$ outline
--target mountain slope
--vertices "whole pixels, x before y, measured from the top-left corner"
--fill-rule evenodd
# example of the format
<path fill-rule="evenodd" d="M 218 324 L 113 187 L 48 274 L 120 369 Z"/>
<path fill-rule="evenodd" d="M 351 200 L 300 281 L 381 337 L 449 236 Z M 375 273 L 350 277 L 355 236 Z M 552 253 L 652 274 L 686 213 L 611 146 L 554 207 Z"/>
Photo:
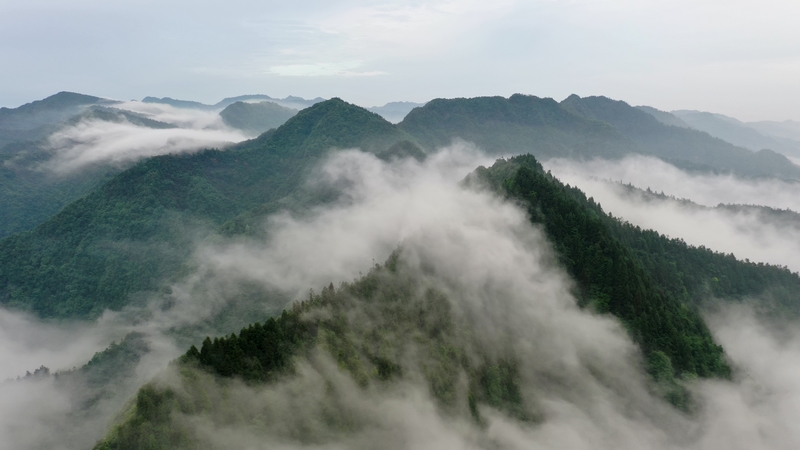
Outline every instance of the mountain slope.
<path fill-rule="evenodd" d="M 191 155 L 168 155 L 148 159 L 116 176 L 89 195 L 71 204 L 35 230 L 0 240 L 0 302 L 48 317 L 90 317 L 99 314 L 106 308 L 118 309 L 131 301 L 131 294 L 156 288 L 161 281 L 178 271 L 186 261 L 195 242 L 226 221 L 259 205 L 267 204 L 267 212 L 280 207 L 279 200 L 294 192 L 317 161 L 331 148 L 359 147 L 367 151 L 379 152 L 404 139 L 405 134 L 375 114 L 335 98 L 303 110 L 274 132 L 226 151 L 210 150 Z"/>
<path fill-rule="evenodd" d="M 647 106 L 636 106 L 636 108 L 649 114 L 656 118 L 660 122 L 664 124 L 684 128 L 692 128 L 689 124 L 685 122 L 678 117 L 671 113 L 659 110 L 655 108 Z"/>
<path fill-rule="evenodd" d="M 230 126 L 241 130 L 252 135 L 258 135 L 270 129 L 277 128 L 297 113 L 297 110 L 283 107 L 269 101 L 257 103 L 252 103 L 236 102 L 228 106 L 219 113 L 226 124 Z"/>
<path fill-rule="evenodd" d="M 531 153 L 538 157 L 617 157 L 639 151 L 635 144 L 604 123 L 579 117 L 564 109 L 554 100 L 516 94 L 507 99 L 500 97 L 484 97 L 468 99 L 436 99 L 421 107 L 413 109 L 398 126 L 416 138 L 418 142 L 429 150 L 450 144 L 455 137 L 473 142 L 487 152 L 497 155 Z"/>
<path fill-rule="evenodd" d="M 64 206 L 88 193 L 114 174 L 119 173 L 122 168 L 109 164 L 96 164 L 83 168 L 77 173 L 57 174 L 41 167 L 57 154 L 47 137 L 36 141 L 18 142 L 8 144 L 0 150 L 0 212 L 0 238 L 19 232 L 27 231 L 42 223 L 59 211 Z M 70 106 L 69 113 L 76 113 L 60 122 L 47 126 L 48 132 L 58 132 L 87 120 L 96 125 L 101 122 L 130 124 L 139 127 L 155 129 L 166 129 L 177 128 L 173 125 L 156 121 L 138 114 L 110 107 L 92 104 L 73 110 Z M 96 97 L 83 96 L 77 95 L 70 104 L 85 102 L 95 102 Z"/>
<path fill-rule="evenodd" d="M 635 142 L 645 150 L 670 162 L 686 163 L 705 166 L 721 171 L 750 177 L 757 176 L 775 176 L 793 179 L 800 179 L 800 167 L 795 166 L 785 157 L 770 150 L 762 150 L 756 153 L 715 138 L 704 132 L 665 125 L 646 112 L 637 109 L 621 101 L 616 101 L 603 97 L 589 97 L 583 98 L 572 95 L 560 103 L 564 108 L 587 119 L 598 120 L 608 123 L 621 133 Z"/>
<path fill-rule="evenodd" d="M 755 151 L 763 149 L 769 149 L 781 153 L 795 156 L 800 155 L 800 142 L 793 143 L 789 140 L 777 138 L 764 134 L 736 119 L 723 115 L 699 111 L 679 110 L 671 112 L 693 128 L 707 133 L 713 136 L 739 146 Z"/>
<path fill-rule="evenodd" d="M 63 121 L 85 110 L 88 106 L 102 104 L 113 104 L 113 101 L 107 100 L 92 96 L 68 92 L 60 92 L 47 98 L 29 103 L 16 108 L 0 108 L 0 148 L 10 143 L 28 141 L 34 141 L 42 138 L 51 132 Z"/>

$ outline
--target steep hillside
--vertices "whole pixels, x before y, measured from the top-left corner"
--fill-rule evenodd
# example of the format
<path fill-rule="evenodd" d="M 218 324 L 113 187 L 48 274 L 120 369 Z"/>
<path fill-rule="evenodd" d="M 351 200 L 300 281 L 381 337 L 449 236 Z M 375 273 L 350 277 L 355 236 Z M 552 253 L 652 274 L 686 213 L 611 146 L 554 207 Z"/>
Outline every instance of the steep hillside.
<path fill-rule="evenodd" d="M 336 98 L 303 110 L 274 132 L 226 151 L 211 150 L 184 156 L 168 155 L 148 159 L 116 176 L 89 195 L 71 204 L 36 229 L 0 240 L 0 302 L 48 317 L 92 317 L 109 308 L 120 308 L 132 300 L 131 294 L 156 288 L 162 280 L 177 272 L 187 260 L 194 242 L 228 220 L 259 205 L 266 205 L 267 211 L 280 207 L 277 202 L 296 190 L 310 169 L 329 149 L 359 147 L 367 151 L 383 152 L 407 136 L 377 115 Z"/>
<path fill-rule="evenodd" d="M 498 155 L 508 155 L 530 153 L 538 157 L 617 157 L 640 151 L 634 143 L 620 134 L 607 124 L 577 116 L 564 109 L 554 100 L 516 94 L 507 99 L 502 97 L 484 97 L 468 99 L 436 99 L 421 107 L 413 109 L 398 126 L 416 138 L 418 142 L 429 150 L 450 144 L 455 137 L 473 142 L 486 151 Z"/>
<path fill-rule="evenodd" d="M 761 150 L 756 153 L 713 137 L 705 132 L 665 125 L 646 112 L 635 108 L 622 101 L 616 101 L 603 97 L 589 97 L 583 98 L 572 95 L 560 103 L 565 109 L 586 118 L 605 122 L 649 152 L 666 160 L 705 166 L 724 172 L 729 172 L 744 176 L 776 176 L 791 179 L 800 179 L 800 167 L 795 166 L 785 157 L 771 150 Z"/>

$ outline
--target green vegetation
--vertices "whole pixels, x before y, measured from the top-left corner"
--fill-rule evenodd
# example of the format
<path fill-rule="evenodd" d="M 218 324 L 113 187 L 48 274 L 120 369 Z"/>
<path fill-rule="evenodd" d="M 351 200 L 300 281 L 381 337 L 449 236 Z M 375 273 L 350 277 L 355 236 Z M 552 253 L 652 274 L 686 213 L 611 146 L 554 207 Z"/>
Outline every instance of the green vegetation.
<path fill-rule="evenodd" d="M 722 349 L 714 343 L 710 333 L 696 309 L 689 306 L 669 288 L 682 283 L 680 278 L 658 278 L 632 249 L 617 237 L 616 229 L 625 225 L 604 214 L 601 208 L 577 189 L 566 186 L 544 171 L 539 163 L 531 156 L 520 156 L 506 161 L 500 160 L 490 169 L 481 168 L 474 174 L 477 179 L 486 181 L 498 191 L 511 198 L 524 201 L 532 220 L 543 225 L 563 264 L 576 283 L 578 298 L 582 305 L 591 305 L 599 311 L 611 313 L 623 322 L 634 340 L 641 345 L 645 354 L 660 350 L 669 357 L 677 373 L 695 374 L 705 377 L 714 376 L 727 377 L 731 371 L 724 360 Z M 668 260 L 670 255 L 658 255 Z"/>
<path fill-rule="evenodd" d="M 276 128 L 280 126 L 297 113 L 297 110 L 284 107 L 272 102 L 265 101 L 258 103 L 254 103 L 236 102 L 226 107 L 220 114 L 226 124 L 230 126 L 241 130 L 252 135 L 258 135 L 270 129 Z"/>
<path fill-rule="evenodd" d="M 482 424 L 481 405 L 491 406 L 518 420 L 535 422 L 541 419 L 536 404 L 523 394 L 525 374 L 520 372 L 519 355 L 488 351 L 472 326 L 453 311 L 451 300 L 406 267 L 400 250 L 360 279 L 334 289 L 333 284 L 276 317 L 221 338 L 206 338 L 199 349 L 193 346 L 173 364 L 180 388 L 173 383 L 151 383 L 141 389 L 119 423 L 95 449 L 196 448 L 199 437 L 183 416 L 204 416 L 212 423 L 266 427 L 235 403 L 236 378 L 254 389 L 265 386 L 288 386 L 302 376 L 298 363 L 315 365 L 320 350 L 351 378 L 354 384 L 368 393 L 420 374 L 443 413 L 467 415 Z M 575 293 L 581 306 L 618 317 L 643 352 L 645 368 L 652 377 L 654 390 L 680 409 L 691 410 L 691 399 L 681 380 L 702 377 L 730 378 L 731 370 L 698 312 L 698 304 L 711 295 L 733 299 L 765 295 L 782 298 L 781 306 L 799 310 L 800 277 L 779 267 L 738 261 L 733 258 L 640 229 L 604 213 L 598 204 L 575 188 L 564 185 L 545 171 L 531 155 L 500 160 L 490 168 L 479 168 L 466 179 L 468 187 L 486 187 L 526 207 L 532 222 L 541 225 L 552 243 L 560 261 L 575 282 Z M 323 399 L 309 397 L 312 406 L 304 414 L 323 416 L 322 422 L 340 433 L 359 428 L 340 409 L 332 419 L 329 402 L 341 395 L 336 384 L 328 378 Z"/>
<path fill-rule="evenodd" d="M 437 99 L 412 110 L 398 126 L 416 139 L 428 151 L 450 144 L 455 137 L 472 142 L 491 154 L 508 155 L 531 153 L 538 157 L 620 157 L 630 153 L 640 152 L 634 143 L 603 122 L 588 120 L 569 112 L 552 99 L 516 94 L 507 99 L 502 97 L 483 97 L 468 99 Z"/>
<path fill-rule="evenodd" d="M 410 138 L 378 115 L 334 98 L 303 110 L 275 131 L 226 151 L 210 150 L 191 155 L 167 155 L 148 159 L 121 173 L 87 196 L 71 204 L 34 230 L 0 240 L 0 303 L 31 311 L 43 317 L 95 317 L 107 308 L 118 309 L 132 301 L 131 294 L 157 289 L 160 283 L 183 270 L 195 243 L 223 224 L 255 208 L 267 213 L 282 206 L 281 200 L 296 191 L 312 169 L 331 148 L 358 148 L 378 153 L 387 151 L 394 144 Z"/>
<path fill-rule="evenodd" d="M 747 177 L 774 176 L 790 179 L 800 179 L 800 169 L 783 156 L 770 150 L 750 151 L 690 128 L 667 125 L 656 119 L 649 110 L 631 107 L 627 103 L 602 97 L 580 97 L 573 95 L 559 103 L 554 100 L 516 94 L 507 99 L 502 97 L 482 97 L 467 99 L 437 99 L 411 111 L 398 126 L 413 136 L 428 151 L 451 143 L 453 139 L 458 138 L 477 144 L 480 148 L 497 155 L 510 155 L 530 153 L 539 158 L 560 157 L 585 158 L 618 158 L 632 153 L 656 156 L 679 166 L 698 170 L 731 173 Z M 675 125 L 681 121 L 673 117 Z"/>
<path fill-rule="evenodd" d="M 385 389 L 398 380 L 419 375 L 425 380 L 432 396 L 443 410 L 453 414 L 467 414 L 480 423 L 479 405 L 491 405 L 522 421 L 538 421 L 535 406 L 524 402 L 520 393 L 520 379 L 515 361 L 489 357 L 478 338 L 452 314 L 450 300 L 406 270 L 400 255 L 395 254 L 382 266 L 375 266 L 367 275 L 352 283 L 343 283 L 337 290 L 331 285 L 274 319 L 247 327 L 237 335 L 205 340 L 199 350 L 193 347 L 174 364 L 183 387 L 179 390 L 153 383 L 141 389 L 120 422 L 95 449 L 174 448 L 195 448 L 198 438 L 191 429 L 175 419 L 179 415 L 209 415 L 214 422 L 231 424 L 252 420 L 242 413 L 230 416 L 230 410 L 236 408 L 226 393 L 228 378 L 235 377 L 254 387 L 268 383 L 285 383 L 300 376 L 294 363 L 300 358 L 315 361 L 320 350 L 350 376 L 358 389 Z M 348 411 L 332 411 L 332 417 L 321 404 L 319 409 L 303 413 L 322 416 L 329 427 L 342 432 L 357 426 L 341 415 Z M 323 400 L 309 395 L 307 402 L 325 402 L 340 395 L 341 387 L 329 380 Z M 211 383 L 203 383 L 198 371 L 213 373 L 217 378 Z M 314 440 L 313 430 L 301 430 L 303 441 Z"/>
<path fill-rule="evenodd" d="M 36 141 L 14 142 L 0 148 L 0 212 L 0 238 L 16 233 L 30 230 L 54 215 L 63 207 L 87 194 L 111 177 L 121 171 L 117 166 L 97 164 L 84 168 L 77 173 L 57 174 L 39 167 L 55 155 L 45 138 Z M 82 96 L 70 100 L 70 95 L 58 102 L 60 94 L 42 101 L 47 102 L 48 108 L 38 105 L 33 110 L 23 115 L 50 114 L 53 122 L 40 131 L 50 133 L 86 120 L 120 123 L 129 123 L 136 126 L 158 129 L 176 128 L 175 126 L 147 118 L 141 115 L 122 110 L 91 104 L 102 101 L 94 97 Z M 29 126 L 37 119 L 29 117 L 30 121 L 21 121 L 22 125 Z M 5 132 L 0 128 L 0 142 Z M 12 116 L 20 121 L 19 114 Z M 26 105 L 18 109 L 25 111 Z M 70 106 L 83 105 L 79 108 Z M 66 109 L 51 110 L 61 107 Z M 68 118 L 61 117 L 73 114 Z"/>
<path fill-rule="evenodd" d="M 35 168 L 52 154 L 43 147 L 44 143 L 27 142 L 10 144 L 0 150 L 0 224 L 0 238 L 31 229 L 47 220 L 68 204 L 87 194 L 119 171 L 111 167 L 90 167 L 78 174 L 70 176 L 62 176 L 38 170 Z"/>

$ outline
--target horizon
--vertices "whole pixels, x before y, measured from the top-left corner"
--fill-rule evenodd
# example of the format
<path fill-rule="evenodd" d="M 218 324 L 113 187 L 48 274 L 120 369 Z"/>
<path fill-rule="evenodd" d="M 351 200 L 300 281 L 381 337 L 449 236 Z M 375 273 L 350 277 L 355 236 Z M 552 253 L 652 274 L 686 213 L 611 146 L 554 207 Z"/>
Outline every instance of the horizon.
<path fill-rule="evenodd" d="M 0 78 L 0 106 L 13 107 L 62 91 L 87 92 L 104 98 L 139 99 L 147 96 L 189 99 L 206 103 L 241 92 L 264 92 L 271 96 L 340 97 L 359 105 L 375 106 L 394 101 L 424 102 L 430 99 L 498 95 L 506 97 L 517 92 L 558 99 L 574 93 L 582 97 L 600 95 L 666 111 L 685 109 L 718 113 L 744 120 L 800 120 L 800 88 L 795 81 L 800 75 L 800 51 L 793 44 L 800 37 L 793 20 L 800 12 L 800 5 L 777 1 L 695 2 L 684 0 L 672 3 L 576 0 L 568 2 L 504 0 L 490 3 L 446 0 L 377 2 L 352 1 L 322 2 L 315 0 L 291 5 L 238 0 L 222 5 L 180 1 L 167 4 L 133 1 L 110 4 L 94 0 L 65 3 L 43 0 L 22 3 L 0 0 L 0 58 L 6 63 Z"/>
<path fill-rule="evenodd" d="M 366 105 L 357 103 L 341 96 L 321 97 L 322 96 L 310 97 L 295 96 L 291 94 L 280 97 L 262 93 L 255 93 L 230 95 L 209 101 L 202 101 L 192 98 L 182 98 L 167 96 L 160 97 L 154 96 L 146 96 L 139 98 L 126 99 L 106 97 L 90 93 L 62 90 L 47 96 L 27 101 L 21 104 L 13 106 L 0 106 L 0 108 L 15 109 L 30 103 L 48 98 L 61 93 L 67 93 L 92 96 L 107 100 L 123 102 L 142 102 L 146 98 L 167 99 L 200 103 L 206 106 L 213 106 L 224 100 L 239 97 L 261 95 L 268 96 L 275 100 L 283 100 L 289 97 L 296 97 L 306 100 L 313 100 L 318 99 L 329 100 L 333 98 L 338 98 L 347 102 L 366 109 L 383 107 L 392 103 L 413 103 L 423 105 L 434 99 L 443 99 L 489 97 L 495 97 L 499 95 L 493 95 L 470 97 L 438 97 L 423 101 L 394 100 L 381 104 Z M 588 95 L 584 97 L 605 97 L 617 101 L 623 101 L 634 107 L 644 106 L 652 107 L 664 112 L 671 113 L 678 111 L 720 114 L 740 121 L 744 123 L 769 122 L 800 122 L 800 120 L 788 119 L 779 119 L 771 120 L 767 119 L 750 121 L 737 117 L 715 111 L 706 111 L 681 108 L 670 110 L 661 109 L 652 105 L 646 105 L 632 104 L 624 99 L 614 98 L 603 95 Z M 509 95 L 499 97 L 508 98 L 513 95 L 522 95 L 553 99 L 559 103 L 570 96 L 575 94 L 571 94 L 561 99 L 518 92 Z"/>

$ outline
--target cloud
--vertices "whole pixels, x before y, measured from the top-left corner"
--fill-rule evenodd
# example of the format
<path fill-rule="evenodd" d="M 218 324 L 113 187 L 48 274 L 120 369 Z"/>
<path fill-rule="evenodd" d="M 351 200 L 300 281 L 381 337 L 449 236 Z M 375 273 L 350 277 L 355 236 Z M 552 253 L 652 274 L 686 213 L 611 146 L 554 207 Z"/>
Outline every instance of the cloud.
<path fill-rule="evenodd" d="M 101 164 L 121 166 L 149 157 L 166 154 L 188 153 L 208 148 L 218 148 L 248 139 L 241 131 L 232 129 L 224 124 L 217 112 L 173 108 L 167 105 L 154 105 L 137 102 L 129 102 L 116 106 L 177 127 L 161 129 L 144 127 L 127 122 L 112 122 L 89 118 L 55 132 L 48 138 L 47 145 L 53 156 L 40 165 L 41 169 L 60 174 L 73 173 L 83 168 Z"/>
<path fill-rule="evenodd" d="M 308 289 L 354 279 L 400 247 L 405 269 L 425 287 L 434 287 L 448 296 L 455 320 L 471 320 L 470 332 L 457 337 L 471 358 L 479 354 L 494 358 L 512 355 L 519 361 L 521 396 L 540 413 L 540 421 L 522 422 L 490 407 L 482 407 L 483 426 L 476 426 L 468 414 L 447 414 L 432 397 L 418 365 L 410 365 L 399 382 L 380 387 L 359 388 L 323 350 L 298 363 L 298 375 L 268 386 L 247 386 L 238 382 L 218 383 L 206 374 L 197 379 L 226 420 L 200 415 L 177 417 L 181 424 L 191 427 L 209 448 L 373 448 L 377 441 L 385 448 L 487 448 L 713 450 L 745 448 L 794 449 L 800 438 L 794 423 L 800 402 L 800 341 L 794 333 L 776 334 L 769 324 L 760 323 L 746 310 L 723 310 L 712 317 L 711 326 L 737 369 L 735 381 L 687 380 L 701 408 L 690 418 L 670 407 L 656 395 L 644 371 L 639 351 L 616 319 L 579 309 L 570 292 L 572 282 L 559 266 L 543 231 L 529 222 L 525 211 L 486 192 L 466 189 L 458 183 L 477 166 L 493 162 L 474 148 L 458 145 L 440 151 L 421 164 L 413 159 L 385 163 L 371 155 L 353 150 L 334 153 L 310 178 L 308 188 L 335 187 L 343 194 L 335 202 L 298 215 L 279 213 L 264 220 L 265 238 L 216 238 L 200 241 L 193 261 L 196 271 L 153 298 L 149 305 L 106 315 L 96 324 L 86 324 L 71 336 L 28 318 L 12 317 L 9 335 L 0 334 L 10 359 L 17 357 L 22 348 L 44 348 L 51 353 L 71 353 L 76 361 L 105 344 L 110 336 L 96 330 L 142 331 L 157 350 L 141 366 L 129 390 L 138 386 L 186 348 L 180 335 L 187 330 L 191 341 L 206 333 L 230 333 L 210 323 L 229 307 L 270 312 L 292 298 L 304 298 Z M 59 446 L 57 431 L 71 425 L 89 445 L 102 434 L 105 424 L 101 419 L 75 423 L 63 420 L 73 393 L 49 387 L 48 381 L 7 390 L 1 385 L 0 430 L 15 430 L 9 447 Z M 354 326 L 371 327 L 363 311 L 353 310 Z M 176 376 L 167 368 L 158 381 L 175 386 Z M 273 297 L 243 295 L 254 286 Z M 76 349 L 64 350 L 56 341 L 76 341 Z M 22 358 L 14 367 L 45 364 Z M 54 336 L 43 345 L 29 339 L 50 334 Z M 255 304 L 235 305 L 236 298 L 255 299 Z M 740 188 L 756 197 L 760 185 Z M 16 329 L 28 329 L 31 337 L 16 337 Z M 108 402 L 121 407 L 126 395 Z M 339 428 L 332 416 L 348 425 Z"/>
<path fill-rule="evenodd" d="M 681 238 L 691 245 L 704 246 L 716 251 L 734 254 L 737 258 L 786 266 L 795 271 L 800 271 L 800 216 L 789 213 L 783 215 L 756 208 L 714 208 L 693 206 L 673 199 L 644 196 L 609 180 L 632 184 L 642 189 L 648 188 L 681 198 L 686 198 L 703 205 L 716 205 L 722 202 L 748 203 L 800 210 L 800 201 L 796 195 L 800 194 L 800 185 L 776 180 L 745 180 L 731 176 L 688 174 L 659 160 L 638 157 L 626 159 L 618 163 L 604 161 L 578 162 L 563 160 L 550 160 L 544 166 L 564 182 L 578 187 L 601 204 L 604 210 L 645 229 L 652 229 L 673 238 Z"/>
<path fill-rule="evenodd" d="M 800 346 L 796 336 L 775 336 L 747 310 L 722 308 L 710 322 L 737 370 L 734 380 L 686 380 L 699 406 L 693 417 L 669 408 L 654 392 L 642 368 L 638 350 L 616 320 L 579 309 L 570 293 L 571 282 L 558 266 L 541 229 L 531 225 L 523 211 L 486 193 L 459 188 L 456 181 L 485 159 L 473 149 L 458 147 L 443 150 L 422 164 L 410 160 L 388 165 L 363 152 L 340 152 L 330 158 L 315 177 L 346 188 L 344 199 L 298 218 L 287 214 L 272 217 L 266 223 L 267 241 L 220 242 L 201 249 L 196 256 L 218 275 L 298 291 L 352 277 L 369 266 L 365 258 L 381 261 L 399 245 L 405 266 L 425 286 L 434 286 L 448 296 L 455 317 L 471 317 L 476 321 L 458 344 L 495 356 L 512 354 L 519 363 L 522 397 L 541 411 L 541 421 L 524 423 L 492 408 L 483 407 L 484 427 L 476 426 L 470 417 L 444 412 L 431 397 L 428 385 L 419 372 L 425 361 L 405 366 L 402 380 L 387 387 L 359 388 L 323 350 L 300 362 L 296 376 L 269 386 L 247 386 L 237 383 L 217 383 L 206 375 L 204 388 L 219 414 L 230 418 L 235 410 L 242 421 L 221 422 L 212 415 L 183 416 L 180 420 L 211 448 L 238 446 L 252 448 L 371 448 L 378 441 L 384 448 L 619 449 L 794 449 L 800 436 L 793 424 L 800 398 Z M 357 309 L 348 312 L 353 327 L 369 327 L 373 316 Z M 346 431 L 324 418 L 331 412 L 347 423 Z M 162 382 L 175 386 L 178 381 L 167 374 Z"/>
<path fill-rule="evenodd" d="M 554 175 L 564 178 L 566 183 L 573 179 L 584 179 L 592 177 L 611 180 L 616 182 L 629 183 L 642 189 L 649 189 L 679 198 L 690 199 L 696 203 L 707 206 L 715 206 L 721 203 L 730 204 L 745 204 L 769 206 L 775 208 L 800 211 L 800 183 L 782 181 L 778 179 L 744 179 L 729 175 L 711 175 L 703 173 L 688 173 L 658 159 L 644 156 L 631 156 L 619 161 L 597 160 L 579 163 L 563 159 L 552 159 L 543 163 L 547 169 L 553 171 Z"/>

